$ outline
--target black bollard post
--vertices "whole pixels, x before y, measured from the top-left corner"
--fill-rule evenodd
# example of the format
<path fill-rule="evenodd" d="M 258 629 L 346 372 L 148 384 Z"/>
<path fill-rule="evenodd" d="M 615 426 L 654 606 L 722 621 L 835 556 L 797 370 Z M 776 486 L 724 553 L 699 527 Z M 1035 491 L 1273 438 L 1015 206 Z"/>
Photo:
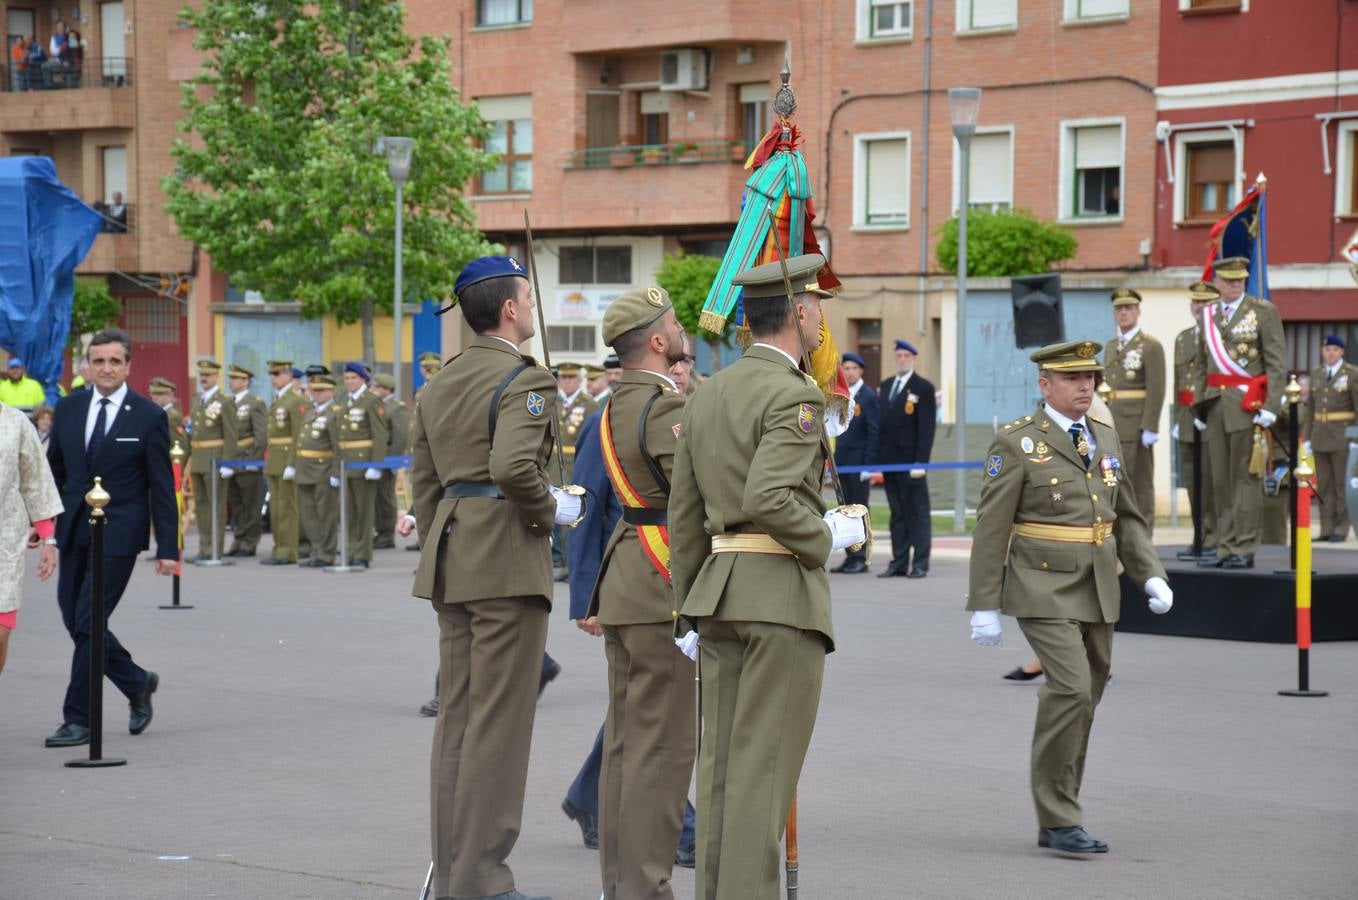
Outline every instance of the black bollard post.
<path fill-rule="evenodd" d="M 1193 555 L 1196 559 L 1203 554 L 1203 482 L 1202 459 L 1202 432 L 1196 432 L 1192 448 L 1193 493 L 1192 502 L 1193 537 Z"/>
<path fill-rule="evenodd" d="M 111 499 L 102 487 L 100 478 L 95 476 L 94 487 L 85 496 L 86 503 L 91 507 L 90 527 L 91 531 L 90 588 L 91 623 L 90 628 L 90 733 L 88 758 L 68 761 L 64 765 L 75 768 L 123 766 L 127 760 L 119 758 L 106 758 L 102 757 L 103 692 L 106 619 L 104 608 L 104 584 L 103 571 L 105 516 L 103 508 Z"/>

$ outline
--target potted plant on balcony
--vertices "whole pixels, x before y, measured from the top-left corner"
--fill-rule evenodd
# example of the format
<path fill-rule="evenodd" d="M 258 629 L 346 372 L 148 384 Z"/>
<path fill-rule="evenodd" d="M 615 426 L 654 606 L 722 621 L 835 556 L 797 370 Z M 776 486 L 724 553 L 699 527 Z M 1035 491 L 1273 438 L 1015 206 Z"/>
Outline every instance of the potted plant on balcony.
<path fill-rule="evenodd" d="M 671 158 L 676 161 L 682 163 L 692 163 L 700 161 L 700 149 L 697 143 L 686 142 L 674 145 L 671 149 Z"/>
<path fill-rule="evenodd" d="M 641 162 L 645 165 L 658 165 L 666 162 L 666 147 L 657 145 L 643 147 L 640 151 Z"/>
<path fill-rule="evenodd" d="M 732 162 L 744 163 L 748 157 L 752 148 L 746 144 L 744 140 L 731 140 L 728 145 L 729 153 L 729 157 Z"/>

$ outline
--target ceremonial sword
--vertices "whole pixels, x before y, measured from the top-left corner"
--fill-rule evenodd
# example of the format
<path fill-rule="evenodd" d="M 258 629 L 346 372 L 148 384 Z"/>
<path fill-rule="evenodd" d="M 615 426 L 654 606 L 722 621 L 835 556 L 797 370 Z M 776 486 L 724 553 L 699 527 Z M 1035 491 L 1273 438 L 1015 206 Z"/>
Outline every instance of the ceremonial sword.
<path fill-rule="evenodd" d="M 543 300 L 540 289 L 538 270 L 535 262 L 534 245 L 528 210 L 524 208 L 524 219 L 527 243 L 526 250 L 536 303 L 538 325 L 540 330 L 544 365 L 551 371 L 551 364 L 548 344 L 549 342 L 542 304 Z M 556 410 L 556 401 L 553 397 L 552 416 L 550 424 L 558 471 L 558 482 L 564 489 L 566 485 L 564 474 L 564 453 L 557 425 Z"/>

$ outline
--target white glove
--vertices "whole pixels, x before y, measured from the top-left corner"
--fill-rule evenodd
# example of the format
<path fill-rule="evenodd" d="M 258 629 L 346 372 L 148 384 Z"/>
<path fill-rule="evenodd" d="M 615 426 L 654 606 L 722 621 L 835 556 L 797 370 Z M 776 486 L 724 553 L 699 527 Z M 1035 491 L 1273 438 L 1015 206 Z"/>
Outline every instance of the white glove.
<path fill-rule="evenodd" d="M 1207 427 L 1207 423 L 1205 421 L 1195 418 L 1194 419 L 1194 427 L 1197 431 L 1201 432 L 1205 431 Z"/>
<path fill-rule="evenodd" d="M 1002 627 L 998 610 L 978 610 L 972 612 L 970 621 L 971 627 L 971 639 L 980 646 L 1002 646 Z"/>
<path fill-rule="evenodd" d="M 1272 426 L 1276 420 L 1276 415 L 1268 410 L 1260 409 L 1253 419 L 1253 422 L 1263 428 L 1268 428 Z"/>
<path fill-rule="evenodd" d="M 220 467 L 218 471 L 221 478 L 224 479 L 230 479 L 235 473 L 233 469 L 225 467 Z"/>
<path fill-rule="evenodd" d="M 845 420 L 841 420 L 839 416 L 828 410 L 824 413 L 824 426 L 826 435 L 831 438 L 837 438 L 846 432 L 848 427 L 849 422 L 852 418 L 852 409 L 850 408 Z"/>
<path fill-rule="evenodd" d="M 1358 491 L 1358 477 L 1352 477 L 1349 481 L 1349 487 L 1353 490 Z"/>
<path fill-rule="evenodd" d="M 924 469 L 911 469 L 909 472 L 909 476 L 913 479 L 920 479 L 925 477 L 928 471 Z"/>
<path fill-rule="evenodd" d="M 339 488 L 340 484 L 340 480 L 338 476 L 329 476 L 329 484 L 331 488 Z"/>
<path fill-rule="evenodd" d="M 1152 447 L 1157 442 L 1159 438 L 1158 434 L 1153 432 L 1143 431 L 1141 437 L 1141 442 L 1144 448 L 1148 448 Z"/>
<path fill-rule="evenodd" d="M 282 479 L 286 481 L 290 481 L 295 479 L 296 472 L 294 466 L 288 466 L 283 470 Z"/>
<path fill-rule="evenodd" d="M 1164 579 L 1158 576 L 1153 576 L 1146 581 L 1144 588 L 1149 597 L 1149 608 L 1155 615 L 1163 615 L 1171 610 L 1173 603 L 1173 593 Z"/>
<path fill-rule="evenodd" d="M 370 481 L 376 481 L 381 479 L 381 470 L 370 467 L 365 469 L 364 476 L 365 480 Z"/>
<path fill-rule="evenodd" d="M 1302 447 L 1306 455 L 1312 455 L 1312 449 L 1311 442 L 1308 440 L 1302 442 Z"/>
<path fill-rule="evenodd" d="M 1172 425 L 1171 432 L 1171 438 L 1176 441 L 1179 440 L 1179 427 L 1177 423 Z"/>
<path fill-rule="evenodd" d="M 560 525 L 575 525 L 582 517 L 584 499 L 582 495 L 570 494 L 553 485 L 550 490 L 552 496 L 556 503 L 554 522 Z"/>
<path fill-rule="evenodd" d="M 860 481 L 865 482 L 870 481 L 872 477 L 873 473 L 864 471 L 859 474 Z"/>
<path fill-rule="evenodd" d="M 682 637 L 673 639 L 677 648 L 686 656 L 691 660 L 696 661 L 698 656 L 699 640 L 699 634 L 695 631 L 690 631 Z"/>
<path fill-rule="evenodd" d="M 864 522 L 863 518 L 849 516 L 837 511 L 826 512 L 823 518 L 830 528 L 832 539 L 832 549 L 837 550 L 844 549 L 864 542 L 866 538 Z"/>

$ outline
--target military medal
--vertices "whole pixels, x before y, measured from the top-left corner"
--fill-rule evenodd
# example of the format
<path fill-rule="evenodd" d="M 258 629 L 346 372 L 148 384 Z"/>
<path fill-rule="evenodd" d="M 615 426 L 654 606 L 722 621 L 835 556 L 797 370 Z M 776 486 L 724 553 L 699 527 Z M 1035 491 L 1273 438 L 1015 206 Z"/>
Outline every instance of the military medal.
<path fill-rule="evenodd" d="M 1076 444 L 1076 448 L 1078 455 L 1088 458 L 1090 449 L 1088 442 L 1083 431 L 1081 431 L 1079 438 Z"/>
<path fill-rule="evenodd" d="M 1115 459 L 1110 455 L 1104 455 L 1100 461 L 1100 466 L 1103 476 L 1102 480 L 1105 485 L 1111 487 L 1116 485 L 1117 481 L 1116 474 Z"/>
<path fill-rule="evenodd" d="M 1043 441 L 1038 441 L 1036 445 L 1036 453 L 1039 455 L 1046 455 L 1049 449 L 1047 444 Z"/>
<path fill-rule="evenodd" d="M 919 399 L 918 395 L 913 393 L 908 393 L 904 410 L 907 415 L 915 414 L 916 404 Z"/>
<path fill-rule="evenodd" d="M 1034 453 L 1034 443 L 1030 437 L 1026 436 L 1021 439 L 1020 446 L 1024 453 Z"/>

